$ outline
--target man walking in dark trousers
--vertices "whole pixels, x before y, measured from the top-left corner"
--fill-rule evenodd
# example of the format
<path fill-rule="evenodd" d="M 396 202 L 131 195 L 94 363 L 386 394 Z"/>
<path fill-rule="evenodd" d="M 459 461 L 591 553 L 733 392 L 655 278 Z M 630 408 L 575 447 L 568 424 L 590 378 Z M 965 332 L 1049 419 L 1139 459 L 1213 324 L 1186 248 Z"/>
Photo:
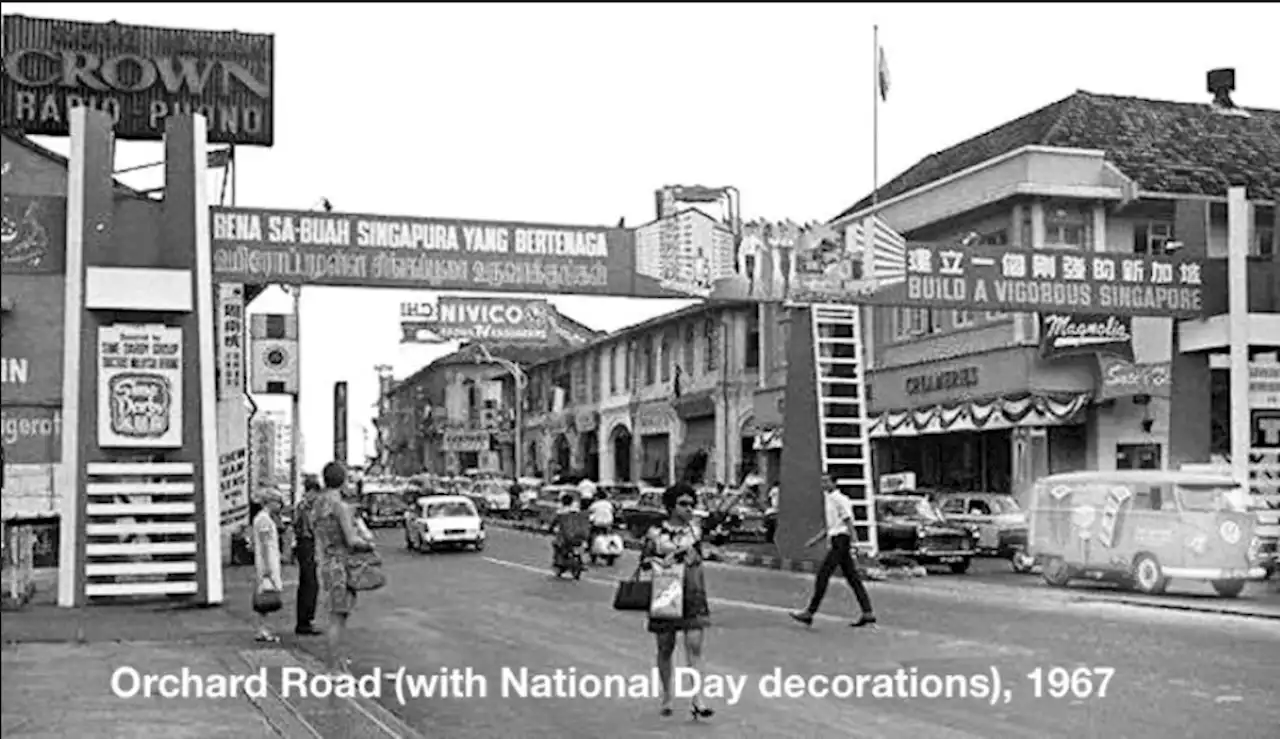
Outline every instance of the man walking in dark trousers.
<path fill-rule="evenodd" d="M 856 568 L 852 552 L 852 543 L 855 532 L 853 512 L 851 502 L 839 489 L 829 475 L 823 475 L 822 482 L 824 493 L 825 529 L 819 532 L 805 544 L 811 547 L 824 538 L 828 539 L 828 551 L 817 573 L 812 597 L 807 609 L 790 613 L 793 619 L 806 625 L 811 625 L 826 593 L 830 579 L 837 569 L 841 571 L 854 593 L 862 612 L 860 618 L 849 625 L 856 627 L 868 626 L 876 623 L 870 598 Z"/>
<path fill-rule="evenodd" d="M 321 491 L 319 482 L 309 475 L 304 482 L 304 496 L 295 509 L 294 518 L 295 550 L 299 573 L 296 610 L 297 615 L 295 633 L 302 636 L 318 635 L 324 633 L 313 625 L 319 590 L 312 511 L 315 501 Z"/>

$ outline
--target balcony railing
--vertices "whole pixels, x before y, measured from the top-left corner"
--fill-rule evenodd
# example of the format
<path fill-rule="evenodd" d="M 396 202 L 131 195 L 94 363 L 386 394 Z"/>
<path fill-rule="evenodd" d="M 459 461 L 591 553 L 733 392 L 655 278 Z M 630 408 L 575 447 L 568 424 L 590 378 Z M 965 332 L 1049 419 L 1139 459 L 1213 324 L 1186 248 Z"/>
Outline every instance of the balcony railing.
<path fill-rule="evenodd" d="M 1249 313 L 1280 313 L 1280 263 L 1269 257 L 1251 257 L 1248 261 L 1248 295 Z M 1205 318 L 1227 313 L 1229 301 L 1227 260 L 1223 258 L 1206 259 L 1202 273 L 1205 287 Z"/>

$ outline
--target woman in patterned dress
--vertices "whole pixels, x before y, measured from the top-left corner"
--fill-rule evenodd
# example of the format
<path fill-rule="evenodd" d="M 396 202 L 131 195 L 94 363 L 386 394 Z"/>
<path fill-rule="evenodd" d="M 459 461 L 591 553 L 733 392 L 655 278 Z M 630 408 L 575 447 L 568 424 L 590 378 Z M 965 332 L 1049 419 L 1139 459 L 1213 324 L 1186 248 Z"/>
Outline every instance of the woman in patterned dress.
<path fill-rule="evenodd" d="M 670 567 L 676 564 L 684 564 L 682 617 L 675 619 L 649 617 L 648 632 L 655 634 L 657 647 L 657 663 L 663 691 L 661 714 L 669 717 L 672 713 L 672 697 L 673 659 L 678 635 L 683 634 L 686 660 L 690 668 L 700 670 L 703 663 L 704 630 L 710 625 L 710 613 L 703 572 L 700 533 L 694 516 L 697 494 L 689 484 L 681 483 L 670 487 L 663 495 L 663 504 L 668 512 L 668 518 L 646 534 L 640 560 L 642 569 Z M 694 718 L 709 718 L 715 713 L 695 697 L 690 708 Z"/>
<path fill-rule="evenodd" d="M 373 543 L 360 535 L 351 507 L 344 498 L 347 491 L 347 471 L 341 463 L 334 461 L 325 466 L 322 475 L 325 488 L 315 501 L 310 511 L 314 531 L 317 568 L 321 597 L 328 608 L 328 667 L 335 671 L 346 671 L 348 662 L 343 653 L 347 620 L 355 605 L 357 592 L 348 585 L 347 563 L 351 552 L 371 550 Z"/>

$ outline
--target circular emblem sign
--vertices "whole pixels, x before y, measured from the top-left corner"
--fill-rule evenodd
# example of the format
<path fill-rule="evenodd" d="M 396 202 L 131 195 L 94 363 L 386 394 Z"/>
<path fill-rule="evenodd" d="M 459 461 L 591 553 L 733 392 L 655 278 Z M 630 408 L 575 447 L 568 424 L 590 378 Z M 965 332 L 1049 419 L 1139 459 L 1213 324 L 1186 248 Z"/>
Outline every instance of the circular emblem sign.
<path fill-rule="evenodd" d="M 1242 534 L 1240 526 L 1233 521 L 1224 521 L 1219 528 L 1219 532 L 1222 539 L 1229 544 L 1233 545 L 1239 543 Z"/>
<path fill-rule="evenodd" d="M 265 360 L 266 364 L 272 367 L 282 367 L 288 362 L 288 354 L 282 348 L 274 348 L 265 353 Z"/>

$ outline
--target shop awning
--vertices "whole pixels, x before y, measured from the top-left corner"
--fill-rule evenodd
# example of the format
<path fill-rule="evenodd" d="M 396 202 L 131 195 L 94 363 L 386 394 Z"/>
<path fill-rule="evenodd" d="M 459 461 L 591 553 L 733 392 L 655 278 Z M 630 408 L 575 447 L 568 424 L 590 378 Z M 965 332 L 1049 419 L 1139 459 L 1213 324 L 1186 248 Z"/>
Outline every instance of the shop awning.
<path fill-rule="evenodd" d="M 1023 393 L 903 411 L 890 411 L 871 418 L 869 434 L 872 438 L 911 436 L 969 431 L 995 430 L 1018 427 L 1035 427 L 1067 425 L 1077 422 L 1079 415 L 1091 400 L 1091 393 Z"/>

